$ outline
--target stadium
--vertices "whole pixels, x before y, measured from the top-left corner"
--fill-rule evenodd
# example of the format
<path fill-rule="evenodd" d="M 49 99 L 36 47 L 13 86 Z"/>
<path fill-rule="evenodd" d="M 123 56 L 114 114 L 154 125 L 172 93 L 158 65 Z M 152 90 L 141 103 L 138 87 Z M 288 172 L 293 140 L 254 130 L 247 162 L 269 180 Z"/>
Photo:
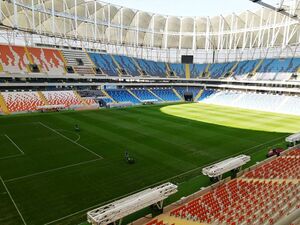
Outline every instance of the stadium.
<path fill-rule="evenodd" d="M 2 0 L 0 4 L 0 225 L 104 225 L 109 224 L 164 225 L 300 225 L 300 0 L 238 0 L 251 5 L 254 9 L 243 6 L 240 11 L 222 15 L 222 8 L 215 5 L 211 16 L 166 14 L 161 0 L 155 12 L 101 0 Z M 188 1 L 165 1 L 179 10 L 175 2 L 184 2 L 191 9 L 197 7 Z M 221 0 L 211 0 L 200 7 L 208 11 L 208 5 Z"/>

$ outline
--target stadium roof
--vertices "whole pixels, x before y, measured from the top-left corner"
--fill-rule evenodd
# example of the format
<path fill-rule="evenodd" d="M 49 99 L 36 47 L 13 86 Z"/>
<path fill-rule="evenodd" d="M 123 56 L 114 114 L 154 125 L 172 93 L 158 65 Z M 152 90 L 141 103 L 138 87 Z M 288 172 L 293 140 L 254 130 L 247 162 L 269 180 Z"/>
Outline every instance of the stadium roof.
<path fill-rule="evenodd" d="M 200 17 L 187 17 L 169 16 L 142 11 L 94 0 L 16 0 L 16 5 L 13 4 L 14 1 L 1 1 L 1 21 L 6 26 L 18 28 L 40 34 L 44 34 L 86 40 L 97 41 L 103 43 L 115 44 L 133 46 L 142 46 L 155 48 L 196 49 L 232 49 L 243 48 L 268 47 L 293 44 L 299 43 L 300 37 L 299 23 L 293 20 L 271 10 L 262 8 L 256 11 L 252 11 L 246 10 L 238 15 L 234 13 L 226 16 Z M 287 10 L 295 11 L 299 15 L 299 4 L 295 10 L 289 6 L 285 6 Z"/>

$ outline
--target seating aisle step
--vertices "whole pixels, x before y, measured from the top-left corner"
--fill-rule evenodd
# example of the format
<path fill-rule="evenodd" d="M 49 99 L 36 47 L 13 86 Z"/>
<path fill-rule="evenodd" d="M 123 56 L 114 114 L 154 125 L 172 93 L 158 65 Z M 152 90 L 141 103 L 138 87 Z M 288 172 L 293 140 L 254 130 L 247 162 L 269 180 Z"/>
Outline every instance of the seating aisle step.
<path fill-rule="evenodd" d="M 190 79 L 191 75 L 190 68 L 190 64 L 185 64 L 185 69 L 186 79 Z"/>
<path fill-rule="evenodd" d="M 161 101 L 164 102 L 164 100 L 157 95 L 149 88 L 148 91 L 156 97 Z"/>
<path fill-rule="evenodd" d="M 173 224 L 178 225 L 209 225 L 206 223 L 201 223 L 198 221 L 188 220 L 175 217 L 164 214 L 161 215 L 157 217 L 158 221 L 160 221 L 162 220 L 164 224 L 169 224 L 169 225 Z"/>
<path fill-rule="evenodd" d="M 85 105 L 88 105 L 88 103 L 81 97 L 77 91 L 73 91 L 75 96 Z"/>
<path fill-rule="evenodd" d="M 4 98 L 0 92 L 0 106 L 4 114 L 8 115 L 9 113 L 10 115 L 10 111 L 9 111 L 5 101 Z"/>
<path fill-rule="evenodd" d="M 129 89 L 126 90 L 134 97 L 141 102 L 143 101 L 135 94 Z"/>
<path fill-rule="evenodd" d="M 111 99 L 113 103 L 117 103 L 116 102 L 105 90 L 102 90 L 102 92 L 107 98 Z"/>
<path fill-rule="evenodd" d="M 177 89 L 172 88 L 173 91 L 179 99 L 184 100 L 182 96 L 175 90 Z"/>
<path fill-rule="evenodd" d="M 204 90 L 202 89 L 200 89 L 198 93 L 194 99 L 195 102 L 197 102 L 200 97 L 201 97 Z"/>
<path fill-rule="evenodd" d="M 49 103 L 45 96 L 44 95 L 41 91 L 38 91 L 37 93 L 38 95 L 45 105 L 49 105 Z"/>
<path fill-rule="evenodd" d="M 262 64 L 264 60 L 262 59 L 261 59 L 258 64 L 257 64 L 252 72 L 254 74 L 255 74 Z"/>

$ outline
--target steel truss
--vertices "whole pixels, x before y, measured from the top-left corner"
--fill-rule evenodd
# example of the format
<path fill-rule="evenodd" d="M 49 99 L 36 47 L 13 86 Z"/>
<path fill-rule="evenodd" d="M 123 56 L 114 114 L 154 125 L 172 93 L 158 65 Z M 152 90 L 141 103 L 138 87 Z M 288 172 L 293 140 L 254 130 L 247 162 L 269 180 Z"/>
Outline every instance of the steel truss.
<path fill-rule="evenodd" d="M 295 19 L 267 10 L 260 10 L 256 12 L 246 11 L 243 15 L 232 14 L 228 16 L 210 17 L 175 17 L 148 13 L 130 9 L 132 13 L 128 13 L 129 9 L 95 0 L 84 1 L 78 0 L 61 0 L 62 9 L 57 10 L 58 1 L 52 0 L 8 0 L 0 2 L 0 20 L 8 34 L 2 35 L 12 43 L 16 42 L 15 36 L 23 36 L 27 45 L 33 45 L 37 43 L 47 43 L 71 46 L 80 46 L 86 48 L 102 49 L 110 53 L 120 54 L 161 61 L 179 62 L 181 54 L 192 54 L 196 56 L 195 62 L 210 62 L 214 53 L 218 62 L 264 57 L 269 55 L 269 51 L 277 51 L 277 56 L 270 56 L 276 57 L 285 51 L 289 51 L 290 47 L 297 49 L 300 40 L 299 23 Z M 175 32 L 172 23 L 175 19 L 179 28 Z M 294 11 L 299 7 L 299 0 L 295 0 Z M 297 54 L 297 50 L 293 50 L 286 55 Z M 141 25 L 146 17 L 147 21 L 145 26 Z M 126 22 L 129 14 L 131 18 L 130 23 Z M 158 29 L 161 20 L 162 29 Z M 10 34 L 16 31 L 16 35 Z M 190 26 L 189 30 L 184 29 Z"/>

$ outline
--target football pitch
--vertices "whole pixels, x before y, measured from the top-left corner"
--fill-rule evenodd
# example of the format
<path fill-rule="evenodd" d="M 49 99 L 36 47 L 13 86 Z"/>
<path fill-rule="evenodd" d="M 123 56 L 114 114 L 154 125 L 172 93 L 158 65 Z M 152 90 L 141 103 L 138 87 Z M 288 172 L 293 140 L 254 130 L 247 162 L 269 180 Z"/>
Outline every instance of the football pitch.
<path fill-rule="evenodd" d="M 201 167 L 233 155 L 243 153 L 253 155 L 262 150 L 264 155 L 268 147 L 283 144 L 286 136 L 300 130 L 300 117 L 239 109 L 220 106 L 197 104 L 184 104 L 162 105 L 79 112 L 70 112 L 20 115 L 0 117 L 0 224 L 8 225 L 77 224 L 84 220 L 86 211 L 109 201 L 150 186 L 178 178 L 178 182 L 183 182 L 193 176 L 200 175 Z M 125 150 L 135 158 L 136 163 L 132 165 L 127 164 L 124 159 Z M 76 132 L 74 128 L 75 123 L 80 126 L 80 131 Z"/>

